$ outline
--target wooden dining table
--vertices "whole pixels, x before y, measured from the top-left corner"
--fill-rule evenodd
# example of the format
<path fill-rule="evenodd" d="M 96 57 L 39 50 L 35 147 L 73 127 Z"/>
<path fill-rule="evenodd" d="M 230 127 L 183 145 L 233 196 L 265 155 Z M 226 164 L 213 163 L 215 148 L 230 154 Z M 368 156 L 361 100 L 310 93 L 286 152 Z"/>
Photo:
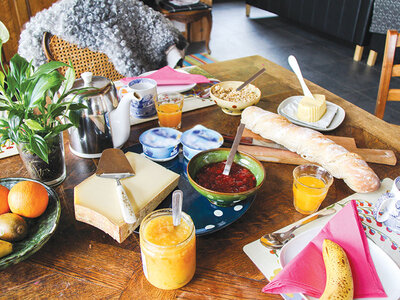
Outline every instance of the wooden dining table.
<path fill-rule="evenodd" d="M 234 223 L 214 233 L 197 237 L 197 266 L 195 276 L 188 285 L 176 290 L 161 290 L 154 287 L 146 280 L 142 268 L 138 233 L 133 233 L 121 245 L 99 229 L 76 220 L 74 213 L 74 187 L 96 171 L 98 160 L 79 158 L 70 152 L 68 138 L 65 134 L 65 148 L 67 176 L 64 182 L 55 189 L 59 196 L 62 208 L 61 217 L 56 231 L 47 243 L 36 253 L 24 261 L 0 271 L 0 299 L 27 298 L 52 298 L 95 299 L 99 298 L 148 299 L 281 299 L 280 295 L 263 294 L 260 289 L 269 282 L 242 250 L 245 245 L 258 239 L 266 233 L 275 231 L 305 217 L 294 209 L 292 197 L 292 173 L 294 165 L 265 162 L 266 179 L 248 211 Z M 279 104 L 289 96 L 301 95 L 301 87 L 294 73 L 260 56 L 251 56 L 200 66 L 220 80 L 245 80 L 264 66 L 267 70 L 253 82 L 260 89 L 263 96 L 257 106 L 275 113 Z M 313 93 L 325 94 L 327 100 L 340 106 L 347 112 L 343 123 L 328 134 L 354 138 L 358 146 L 364 148 L 391 149 L 399 159 L 400 147 L 400 127 L 390 124 L 311 82 L 306 82 Z M 181 132 L 200 124 L 224 134 L 235 135 L 241 117 L 226 114 L 216 105 L 183 113 Z M 16 155 L 1 160 L 0 177 L 29 177 L 20 157 Z M 335 179 L 321 208 L 325 207 L 354 193 L 341 179 Z M 156 120 L 131 126 L 131 134 L 124 147 L 136 144 L 141 133 L 158 125 Z M 399 173 L 399 163 L 394 166 L 369 164 L 381 180 L 387 177 L 394 179 Z"/>

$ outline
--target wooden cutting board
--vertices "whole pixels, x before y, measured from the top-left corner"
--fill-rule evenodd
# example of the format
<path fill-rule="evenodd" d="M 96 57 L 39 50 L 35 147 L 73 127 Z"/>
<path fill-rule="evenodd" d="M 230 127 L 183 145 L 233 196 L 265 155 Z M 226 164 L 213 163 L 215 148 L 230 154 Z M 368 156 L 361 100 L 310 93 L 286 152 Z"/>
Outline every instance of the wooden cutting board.
<path fill-rule="evenodd" d="M 331 140 L 347 149 L 348 151 L 356 153 L 362 157 L 367 162 L 394 166 L 397 162 L 396 156 L 392 150 L 375 149 L 357 148 L 357 146 L 354 138 L 337 136 L 325 135 Z M 310 162 L 297 154 L 288 150 L 265 147 L 261 146 L 239 145 L 238 150 L 251 154 L 261 161 L 264 161 L 299 165 Z M 254 133 L 247 129 L 245 129 L 242 136 L 251 138 L 268 143 L 274 143 L 273 141 L 262 138 L 260 135 Z"/>

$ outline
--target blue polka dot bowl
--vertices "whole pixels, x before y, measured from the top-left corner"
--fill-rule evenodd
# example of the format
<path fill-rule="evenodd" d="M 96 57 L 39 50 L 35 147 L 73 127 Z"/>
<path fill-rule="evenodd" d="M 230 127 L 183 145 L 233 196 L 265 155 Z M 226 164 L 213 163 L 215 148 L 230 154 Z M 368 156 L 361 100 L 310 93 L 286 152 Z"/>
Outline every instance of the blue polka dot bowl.
<path fill-rule="evenodd" d="M 206 150 L 218 148 L 223 144 L 224 140 L 221 134 L 216 131 L 207 128 L 201 125 L 195 125 L 192 129 L 185 131 L 182 135 L 181 141 L 183 148 L 183 154 L 186 159 L 189 160 L 195 155 L 200 152 Z"/>
<path fill-rule="evenodd" d="M 188 163 L 187 170 L 188 180 L 195 190 L 208 199 L 212 204 L 223 207 L 232 206 L 241 201 L 255 194 L 262 185 L 265 179 L 265 169 L 261 162 L 255 158 L 243 152 L 238 151 L 235 156 L 234 161 L 236 163 L 243 167 L 248 168 L 254 176 L 256 180 L 256 185 L 255 187 L 245 191 L 228 193 L 224 192 L 220 192 L 208 189 L 202 186 L 196 182 L 196 176 L 201 168 L 209 164 L 225 161 L 229 155 L 230 149 L 228 148 L 221 148 L 217 149 L 214 149 L 203 151 L 195 155 Z"/>
<path fill-rule="evenodd" d="M 142 146 L 144 155 L 148 158 L 155 161 L 166 161 L 170 160 L 174 158 L 178 155 L 179 151 L 179 146 L 181 139 L 181 132 L 172 128 L 162 127 L 157 127 L 146 131 L 140 135 L 139 140 Z"/>

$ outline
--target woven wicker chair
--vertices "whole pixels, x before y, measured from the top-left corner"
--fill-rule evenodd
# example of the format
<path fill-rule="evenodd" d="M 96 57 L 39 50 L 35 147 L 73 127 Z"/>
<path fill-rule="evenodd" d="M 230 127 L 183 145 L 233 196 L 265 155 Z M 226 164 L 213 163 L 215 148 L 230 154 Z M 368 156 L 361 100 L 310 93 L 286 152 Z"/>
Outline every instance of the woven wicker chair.
<path fill-rule="evenodd" d="M 83 49 L 56 36 L 46 32 L 43 37 L 43 49 L 48 61 L 58 61 L 68 63 L 70 59 L 75 70 L 77 79 L 84 72 L 92 72 L 93 75 L 102 76 L 114 81 L 118 80 L 124 77 L 117 71 L 112 63 L 109 59 L 106 54 L 92 51 L 87 48 Z M 60 73 L 65 74 L 66 67 L 60 68 Z"/>

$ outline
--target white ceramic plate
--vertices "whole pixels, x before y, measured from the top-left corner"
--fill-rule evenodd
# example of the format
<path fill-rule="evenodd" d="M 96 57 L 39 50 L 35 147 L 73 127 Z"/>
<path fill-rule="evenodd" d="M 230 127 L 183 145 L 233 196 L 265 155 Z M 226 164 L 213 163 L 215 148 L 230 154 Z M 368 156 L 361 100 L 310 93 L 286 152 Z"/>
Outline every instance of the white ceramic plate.
<path fill-rule="evenodd" d="M 173 4 L 177 6 L 183 6 L 196 4 L 200 1 L 198 0 L 172 0 L 174 1 L 169 1 Z"/>
<path fill-rule="evenodd" d="M 396 300 L 400 299 L 400 287 L 399 283 L 400 273 L 400 269 L 392 259 L 378 246 L 368 238 L 368 243 L 371 255 L 373 261 L 377 272 L 388 298 L 363 298 L 363 300 L 370 299 L 391 299 Z M 299 253 L 303 250 L 310 241 L 319 233 L 322 228 L 322 225 L 312 228 L 300 234 L 287 243 L 282 249 L 280 253 L 280 263 L 283 268 Z M 317 299 L 312 297 L 302 295 L 304 299 Z"/>
<path fill-rule="evenodd" d="M 187 91 L 191 89 L 196 86 L 196 83 L 192 83 L 194 84 L 184 85 L 169 85 L 157 86 L 157 93 L 162 93 L 175 92 L 179 93 Z M 141 74 L 139 77 L 143 76 L 147 76 L 157 71 L 155 70 Z M 178 70 L 180 69 L 176 70 L 176 71 L 188 74 L 188 72 L 183 70 Z"/>
<path fill-rule="evenodd" d="M 278 114 L 279 114 L 285 117 L 291 122 L 295 124 L 313 129 L 320 131 L 330 131 L 336 129 L 343 121 L 345 117 L 345 111 L 339 106 L 331 102 L 327 101 L 326 100 L 327 105 L 329 105 L 336 106 L 338 109 L 330 125 L 326 128 L 311 125 L 303 122 L 297 119 L 293 118 L 289 116 L 283 112 L 283 109 L 292 102 L 298 100 L 298 99 L 304 97 L 302 96 L 293 96 L 286 99 L 280 103 L 277 110 Z"/>

